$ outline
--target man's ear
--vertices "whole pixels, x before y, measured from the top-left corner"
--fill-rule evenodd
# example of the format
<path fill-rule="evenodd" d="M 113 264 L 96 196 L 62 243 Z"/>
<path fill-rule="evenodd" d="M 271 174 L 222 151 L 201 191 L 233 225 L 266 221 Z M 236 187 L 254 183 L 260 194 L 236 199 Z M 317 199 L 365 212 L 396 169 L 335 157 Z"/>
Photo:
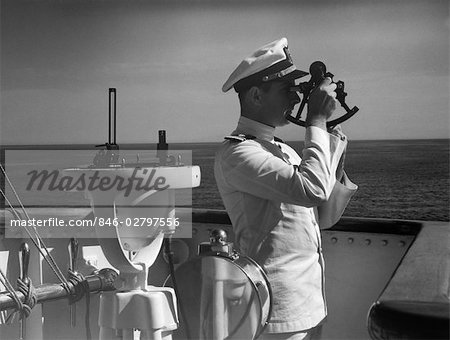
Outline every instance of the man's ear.
<path fill-rule="evenodd" d="M 261 104 L 261 90 L 260 88 L 256 86 L 252 86 L 248 91 L 248 98 L 253 105 L 260 106 Z"/>

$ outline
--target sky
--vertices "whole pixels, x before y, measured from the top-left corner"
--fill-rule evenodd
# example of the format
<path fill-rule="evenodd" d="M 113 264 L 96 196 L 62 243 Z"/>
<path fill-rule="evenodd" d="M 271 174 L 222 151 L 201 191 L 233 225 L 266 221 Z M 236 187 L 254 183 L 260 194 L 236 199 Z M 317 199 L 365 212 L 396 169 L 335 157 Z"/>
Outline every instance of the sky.
<path fill-rule="evenodd" d="M 108 88 L 117 88 L 117 143 L 157 143 L 158 130 L 166 129 L 168 142 L 219 142 L 235 128 L 240 112 L 235 91 L 221 92 L 222 85 L 240 61 L 262 45 L 283 37 L 287 37 L 292 57 L 297 67 L 307 71 L 313 61 L 322 60 L 337 79 L 345 82 L 348 106 L 359 106 L 359 112 L 342 126 L 350 140 L 391 139 L 449 138 L 449 2 L 437 0 L 320 0 L 316 1 L 196 0 L 141 1 L 135 0 L 1 0 L 1 27 L 0 144 L 54 144 L 105 143 L 108 138 Z M 291 124 L 276 130 L 278 136 L 286 140 L 303 140 L 304 128 Z M 344 112 L 342 108 L 337 109 L 338 116 Z"/>

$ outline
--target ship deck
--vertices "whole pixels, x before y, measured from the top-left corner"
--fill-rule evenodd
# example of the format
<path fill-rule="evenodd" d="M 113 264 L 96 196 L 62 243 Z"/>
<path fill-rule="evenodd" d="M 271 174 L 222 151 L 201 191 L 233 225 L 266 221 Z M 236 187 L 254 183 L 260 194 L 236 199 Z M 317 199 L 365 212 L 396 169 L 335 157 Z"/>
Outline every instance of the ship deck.
<path fill-rule="evenodd" d="M 424 338 L 448 336 L 448 327 L 436 330 L 435 326 L 448 324 L 450 273 L 449 222 L 401 220 L 343 217 L 335 226 L 322 232 L 322 242 L 326 265 L 326 288 L 329 315 L 323 327 L 323 339 L 361 339 L 380 338 L 393 334 L 402 335 L 408 338 L 421 331 Z M 28 324 L 28 333 L 34 339 L 80 339 L 84 333 L 84 323 L 79 321 L 75 328 L 70 328 L 68 303 L 65 299 L 51 302 L 35 308 Z M 192 221 L 192 238 L 174 239 L 174 251 L 180 250 L 179 258 L 183 260 L 196 256 L 198 244 L 209 240 L 209 232 L 216 228 L 224 229 L 232 242 L 233 234 L 229 219 L 225 211 L 196 209 L 192 211 L 179 209 L 177 213 L 181 218 Z M 11 280 L 18 275 L 17 257 L 13 256 L 23 239 L 6 237 L 0 233 L 0 267 L 6 270 Z M 94 237 L 79 239 L 82 252 L 85 274 L 94 267 L 101 268 L 109 265 Z M 85 218 L 90 212 L 90 208 L 59 208 L 37 207 L 27 210 L 31 217 L 41 218 L 58 216 L 62 218 Z M 61 268 L 68 268 L 67 239 L 48 239 L 47 243 Z M 161 285 L 170 272 L 161 254 L 149 272 L 149 284 Z M 98 330 L 97 321 L 98 299 L 96 295 L 91 299 L 90 312 L 92 333 L 94 340 Z M 16 338 L 18 334 L 18 323 L 10 325 L 0 325 L 0 334 L 2 339 Z M 41 272 L 34 270 L 33 275 L 42 277 L 44 282 L 56 282 L 50 271 L 43 266 Z M 83 320 L 86 312 L 84 304 L 79 303 L 78 320 Z M 3 223 L 7 225 L 9 216 L 7 211 Z M 35 259 L 34 265 L 41 267 L 41 263 Z M 416 320 L 413 324 L 407 321 Z"/>

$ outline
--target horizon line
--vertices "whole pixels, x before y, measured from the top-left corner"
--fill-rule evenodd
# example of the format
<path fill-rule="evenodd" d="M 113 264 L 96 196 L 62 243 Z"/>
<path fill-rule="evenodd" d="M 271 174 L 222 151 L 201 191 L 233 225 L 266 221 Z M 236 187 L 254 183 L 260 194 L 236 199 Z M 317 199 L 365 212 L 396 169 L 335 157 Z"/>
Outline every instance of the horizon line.
<path fill-rule="evenodd" d="M 0 144 L 0 148 L 15 147 L 38 147 L 55 146 L 59 147 L 70 146 L 92 146 L 96 147 L 97 143 L 91 142 L 93 143 L 55 143 L 47 144 L 49 143 L 37 144 Z M 418 138 L 390 139 L 351 139 L 351 142 L 365 142 L 388 141 L 417 141 L 448 140 L 450 143 L 450 137 L 445 138 Z M 207 141 L 191 142 L 174 141 L 167 144 L 219 144 L 223 141 Z M 156 142 L 126 142 L 122 143 L 118 143 L 117 145 L 138 145 L 159 144 Z M 303 142 L 303 140 L 287 140 L 284 142 Z"/>

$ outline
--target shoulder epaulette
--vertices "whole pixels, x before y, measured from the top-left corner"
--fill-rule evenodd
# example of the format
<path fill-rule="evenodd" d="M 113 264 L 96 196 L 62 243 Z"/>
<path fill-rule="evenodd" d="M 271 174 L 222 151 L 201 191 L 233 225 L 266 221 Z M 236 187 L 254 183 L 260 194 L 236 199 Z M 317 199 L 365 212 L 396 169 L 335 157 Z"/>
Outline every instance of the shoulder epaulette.
<path fill-rule="evenodd" d="M 227 140 L 238 142 L 243 142 L 243 141 L 255 139 L 257 137 L 255 137 L 251 135 L 240 134 L 238 135 L 233 135 L 225 136 L 224 139 Z"/>
<path fill-rule="evenodd" d="M 284 141 L 282 139 L 275 136 L 274 135 L 274 140 L 275 142 L 279 142 L 284 143 Z"/>

